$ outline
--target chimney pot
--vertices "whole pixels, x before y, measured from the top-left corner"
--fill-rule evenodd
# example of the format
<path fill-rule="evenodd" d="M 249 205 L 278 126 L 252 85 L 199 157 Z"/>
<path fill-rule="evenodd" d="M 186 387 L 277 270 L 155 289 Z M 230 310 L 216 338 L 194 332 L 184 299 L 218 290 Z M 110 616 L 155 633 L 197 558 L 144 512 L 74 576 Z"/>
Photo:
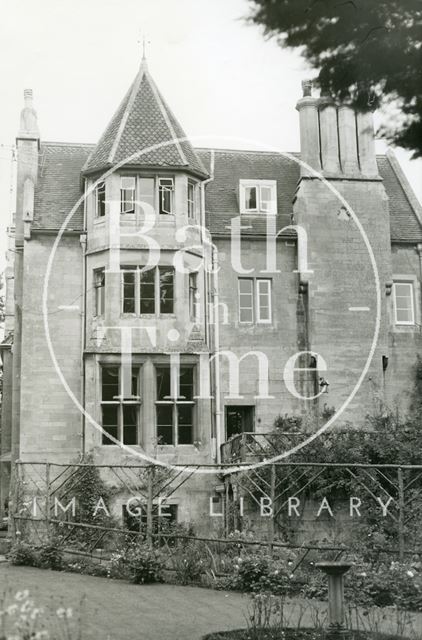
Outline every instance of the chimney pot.
<path fill-rule="evenodd" d="M 313 85 L 312 80 L 306 79 L 308 80 L 303 80 L 301 84 L 302 85 L 303 97 L 313 96 L 312 95 L 312 87 Z"/>

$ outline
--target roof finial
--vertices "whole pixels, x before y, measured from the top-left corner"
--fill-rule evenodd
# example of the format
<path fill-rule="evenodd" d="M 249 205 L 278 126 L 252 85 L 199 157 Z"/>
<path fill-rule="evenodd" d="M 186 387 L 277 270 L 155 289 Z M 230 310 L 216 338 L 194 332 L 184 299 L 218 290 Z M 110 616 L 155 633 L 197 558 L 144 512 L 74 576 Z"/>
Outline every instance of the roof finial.
<path fill-rule="evenodd" d="M 147 40 L 145 35 L 143 35 L 141 40 L 140 38 L 138 41 L 139 44 L 142 44 L 142 55 L 141 66 L 146 67 L 147 61 L 146 53 L 147 49 L 147 45 L 151 42 Z"/>

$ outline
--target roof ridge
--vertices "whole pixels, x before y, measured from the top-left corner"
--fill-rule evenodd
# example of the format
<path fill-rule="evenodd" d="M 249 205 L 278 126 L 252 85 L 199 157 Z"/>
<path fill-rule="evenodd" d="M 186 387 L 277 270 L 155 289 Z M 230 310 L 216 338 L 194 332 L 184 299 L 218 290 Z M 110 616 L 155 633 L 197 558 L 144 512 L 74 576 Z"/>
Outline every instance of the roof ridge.
<path fill-rule="evenodd" d="M 422 225 L 422 206 L 413 190 L 413 189 L 404 172 L 392 149 L 388 148 L 384 157 L 386 157 L 389 162 L 392 169 L 395 174 L 408 202 L 412 209 L 420 225 Z"/>
<path fill-rule="evenodd" d="M 151 75 L 147 72 L 147 77 L 150 83 L 151 88 L 153 92 L 168 129 L 177 149 L 183 165 L 188 165 L 186 157 L 181 147 L 180 143 L 168 116 L 167 111 L 171 111 L 168 106 L 162 97 Z"/>
<path fill-rule="evenodd" d="M 53 141 L 45 140 L 41 140 L 41 143 L 40 141 L 41 146 L 45 145 L 56 146 L 65 146 L 86 147 L 95 147 L 97 143 L 75 142 Z"/>
<path fill-rule="evenodd" d="M 125 127 L 132 107 L 139 89 L 141 83 L 146 71 L 145 66 L 142 62 L 139 69 L 139 70 L 135 79 L 132 85 L 132 88 L 128 99 L 126 105 L 123 115 L 119 124 L 119 127 L 112 145 L 108 159 L 108 163 L 112 163 L 118 147 Z"/>
<path fill-rule="evenodd" d="M 212 147 L 192 147 L 196 151 L 213 151 L 219 153 L 229 152 L 230 153 L 251 153 L 271 155 L 283 155 L 288 154 L 294 156 L 300 156 L 300 151 L 275 151 L 263 150 L 241 149 L 224 148 Z"/>

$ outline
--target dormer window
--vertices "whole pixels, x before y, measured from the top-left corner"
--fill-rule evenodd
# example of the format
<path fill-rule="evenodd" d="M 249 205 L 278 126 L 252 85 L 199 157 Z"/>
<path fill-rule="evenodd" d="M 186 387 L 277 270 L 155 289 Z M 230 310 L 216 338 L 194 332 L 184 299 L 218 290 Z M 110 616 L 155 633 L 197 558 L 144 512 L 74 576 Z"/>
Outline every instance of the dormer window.
<path fill-rule="evenodd" d="M 277 203 L 277 188 L 275 180 L 240 180 L 239 187 L 240 213 L 260 214 L 264 213 L 275 214 L 277 211 L 276 201 Z"/>
<path fill-rule="evenodd" d="M 174 182 L 173 178 L 159 178 L 159 213 L 168 215 L 173 214 L 173 210 Z"/>
<path fill-rule="evenodd" d="M 136 176 L 121 176 L 120 201 L 120 211 L 122 214 L 135 213 L 136 186 Z"/>
<path fill-rule="evenodd" d="M 105 182 L 99 182 L 95 190 L 95 198 L 96 208 L 95 212 L 97 217 L 105 217 L 105 198 L 106 194 L 105 189 Z"/>

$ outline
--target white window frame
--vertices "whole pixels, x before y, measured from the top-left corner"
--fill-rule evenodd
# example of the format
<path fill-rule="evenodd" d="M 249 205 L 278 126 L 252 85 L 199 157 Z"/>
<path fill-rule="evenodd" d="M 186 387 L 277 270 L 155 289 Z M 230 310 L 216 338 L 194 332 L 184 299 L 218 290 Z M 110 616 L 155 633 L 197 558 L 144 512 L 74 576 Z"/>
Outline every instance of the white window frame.
<path fill-rule="evenodd" d="M 94 317 L 103 317 L 105 314 L 105 268 L 103 267 L 94 270 Z"/>
<path fill-rule="evenodd" d="M 260 324 L 271 324 L 272 320 L 272 283 L 271 279 L 257 278 L 255 283 L 256 285 L 256 293 L 255 297 L 256 301 L 256 322 Z M 265 319 L 264 320 L 261 316 L 260 293 L 260 289 L 262 284 L 266 284 L 268 288 L 267 295 L 268 302 L 269 318 Z"/>
<path fill-rule="evenodd" d="M 260 215 L 277 214 L 277 180 L 257 180 L 241 179 L 239 182 L 239 194 L 240 214 L 258 214 Z M 246 207 L 246 188 L 256 188 L 257 192 L 257 204 L 256 208 L 252 209 Z M 270 205 L 268 208 L 263 205 L 264 201 L 261 194 L 262 188 L 270 188 L 272 196 L 270 201 Z"/>
<path fill-rule="evenodd" d="M 169 177 L 163 176 L 158 176 L 157 182 L 158 198 L 158 215 L 174 215 L 174 211 L 175 197 L 174 195 L 175 191 L 175 185 L 174 178 L 170 176 Z M 161 204 L 160 200 L 162 197 L 161 187 L 163 187 L 163 192 L 166 191 L 170 192 L 170 211 L 165 211 L 161 212 Z M 172 184 L 163 184 L 166 182 L 170 182 Z"/>
<path fill-rule="evenodd" d="M 415 312 L 414 289 L 414 282 L 407 280 L 400 280 L 398 279 L 393 282 L 393 297 L 394 315 L 394 319 L 395 325 L 402 326 L 415 326 Z M 411 320 L 409 321 L 398 320 L 397 315 L 397 308 L 396 299 L 397 301 L 396 292 L 396 285 L 404 286 L 408 286 L 410 293 L 410 298 L 411 306 L 410 304 L 411 312 Z"/>
<path fill-rule="evenodd" d="M 137 195 L 137 184 L 138 180 L 136 175 L 120 175 L 120 214 L 123 215 L 134 214 L 136 205 Z M 124 191 L 133 191 L 133 207 L 131 211 L 125 211 L 123 205 L 128 201 L 124 201 L 122 197 Z M 123 186 L 125 180 L 133 180 L 133 188 L 128 188 Z"/>
<path fill-rule="evenodd" d="M 239 323 L 243 325 L 260 324 L 272 324 L 272 278 L 258 278 L 238 277 L 238 297 L 239 319 Z M 240 280 L 251 282 L 252 300 L 252 307 L 241 307 L 240 302 Z M 262 319 L 261 310 L 259 299 L 260 289 L 262 283 L 268 283 L 267 285 L 269 289 L 268 294 L 269 319 Z M 251 309 L 252 313 L 252 319 L 247 321 L 241 319 L 241 309 Z"/>
<path fill-rule="evenodd" d="M 239 324 L 249 324 L 249 325 L 254 323 L 255 315 L 254 310 L 255 312 L 254 306 L 255 308 L 254 301 L 254 287 L 253 278 L 249 278 L 238 278 L 238 298 L 239 320 Z M 251 295 L 252 303 L 251 307 L 245 307 L 240 304 L 241 299 L 240 295 L 249 295 L 249 293 L 245 293 L 240 291 L 240 285 L 241 281 L 247 281 L 251 283 Z M 251 316 L 252 316 L 250 321 L 241 319 L 241 313 L 242 309 L 251 309 Z"/>
<path fill-rule="evenodd" d="M 197 213 L 197 201 L 198 183 L 188 178 L 187 191 L 187 203 L 188 219 L 196 219 Z M 189 196 L 190 187 L 192 190 L 192 199 Z"/>
<path fill-rule="evenodd" d="M 97 184 L 94 191 L 95 195 L 95 218 L 99 218 L 100 219 L 105 217 L 106 213 L 106 209 L 105 205 L 106 201 L 106 188 L 105 181 L 102 181 Z M 104 213 L 100 215 L 99 200 L 99 194 L 100 188 L 103 188 L 104 192 Z"/>

